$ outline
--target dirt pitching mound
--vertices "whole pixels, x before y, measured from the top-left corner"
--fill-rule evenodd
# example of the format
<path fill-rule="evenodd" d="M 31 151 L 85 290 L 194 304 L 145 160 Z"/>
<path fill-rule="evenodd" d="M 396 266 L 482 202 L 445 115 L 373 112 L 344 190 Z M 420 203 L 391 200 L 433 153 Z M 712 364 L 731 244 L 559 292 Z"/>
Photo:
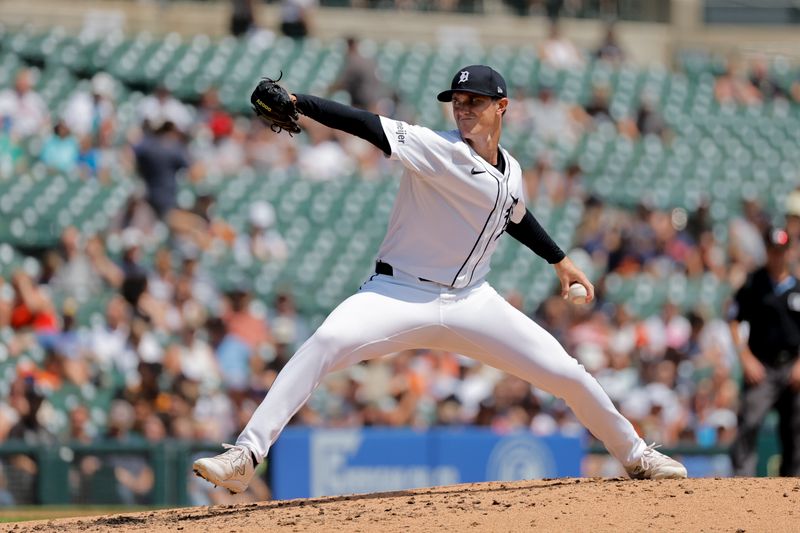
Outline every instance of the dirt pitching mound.
<path fill-rule="evenodd" d="M 800 478 L 769 479 L 703 479 L 652 481 L 634 481 L 619 479 L 566 479 L 470 484 L 376 494 L 269 502 L 254 504 L 187 508 L 89 518 L 80 518 L 0 525 L 0 529 L 17 533 L 37 531 L 84 532 L 113 531 L 117 532 L 210 531 L 251 533 L 255 531 L 286 532 L 349 532 L 508 531 L 564 531 L 609 532 L 632 531 L 683 532 L 780 532 L 800 530 Z"/>

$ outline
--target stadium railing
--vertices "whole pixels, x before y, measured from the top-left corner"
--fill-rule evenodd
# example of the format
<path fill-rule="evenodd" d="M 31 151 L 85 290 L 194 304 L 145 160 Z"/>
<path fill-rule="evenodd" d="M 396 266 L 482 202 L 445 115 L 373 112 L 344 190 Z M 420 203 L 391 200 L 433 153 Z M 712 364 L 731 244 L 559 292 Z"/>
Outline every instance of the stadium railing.
<path fill-rule="evenodd" d="M 39 446 L 17 441 L 6 441 L 0 445 L 0 505 L 99 505 L 144 505 L 153 507 L 193 505 L 189 492 L 191 462 L 197 453 L 220 451 L 217 443 L 169 440 L 156 443 L 143 441 L 129 442 L 102 441 L 90 444 L 62 444 Z M 759 437 L 758 476 L 776 475 L 780 449 L 775 432 L 766 428 Z M 144 494 L 135 497 L 115 479 L 114 469 L 121 466 L 133 471 L 144 466 L 151 469 L 153 476 L 152 488 Z M 728 446 L 710 446 L 682 445 L 661 450 L 670 455 L 681 457 L 727 456 Z M 587 446 L 586 455 L 607 455 L 605 448 L 598 444 Z M 84 466 L 85 460 L 94 461 L 95 467 L 86 472 Z"/>
<path fill-rule="evenodd" d="M 143 441 L 129 442 L 102 441 L 90 444 L 60 444 L 45 446 L 32 445 L 21 441 L 8 441 L 0 444 L 0 501 L 4 500 L 1 492 L 7 492 L 6 499 L 15 505 L 110 504 L 161 506 L 190 506 L 188 490 L 191 462 L 197 452 L 217 452 L 221 450 L 217 443 L 169 440 L 156 443 Z M 151 469 L 153 477 L 152 489 L 137 495 L 126 489 L 115 476 L 115 469 L 121 467 L 134 472 L 145 467 Z"/>

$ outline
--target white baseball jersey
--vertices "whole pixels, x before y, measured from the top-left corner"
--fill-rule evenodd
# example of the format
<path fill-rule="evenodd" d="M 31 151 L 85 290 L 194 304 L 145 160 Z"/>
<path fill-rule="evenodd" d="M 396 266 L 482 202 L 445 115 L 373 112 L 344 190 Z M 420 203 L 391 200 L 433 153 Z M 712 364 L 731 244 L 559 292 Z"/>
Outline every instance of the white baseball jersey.
<path fill-rule="evenodd" d="M 490 259 L 499 238 L 508 223 L 521 221 L 526 212 L 520 164 L 501 147 L 501 152 L 506 161 L 504 175 L 482 158 L 463 140 L 457 130 L 441 132 L 381 116 L 383 128 L 391 147 L 391 159 L 400 161 L 405 167 L 385 238 L 379 250 L 378 259 L 401 271 L 454 288 L 467 287 L 484 279 L 490 268 Z"/>

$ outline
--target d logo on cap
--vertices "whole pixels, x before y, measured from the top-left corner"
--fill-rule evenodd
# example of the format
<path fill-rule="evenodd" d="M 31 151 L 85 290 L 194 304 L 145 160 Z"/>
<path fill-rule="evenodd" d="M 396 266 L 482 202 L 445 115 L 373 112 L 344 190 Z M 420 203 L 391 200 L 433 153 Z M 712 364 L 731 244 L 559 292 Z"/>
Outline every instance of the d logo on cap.
<path fill-rule="evenodd" d="M 496 71 L 487 65 L 471 65 L 463 67 L 455 73 L 452 79 L 450 89 L 442 92 L 438 94 L 437 99 L 442 102 L 451 102 L 454 92 L 462 92 L 483 95 L 495 98 L 501 98 L 505 96 L 506 92 L 506 83 L 502 76 Z"/>

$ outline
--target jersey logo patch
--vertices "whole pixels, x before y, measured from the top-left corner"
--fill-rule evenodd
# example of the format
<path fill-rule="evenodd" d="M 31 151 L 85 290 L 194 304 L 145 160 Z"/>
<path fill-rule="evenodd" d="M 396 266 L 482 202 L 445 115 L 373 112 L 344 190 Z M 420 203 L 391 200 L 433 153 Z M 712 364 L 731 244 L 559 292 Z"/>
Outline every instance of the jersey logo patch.
<path fill-rule="evenodd" d="M 484 173 L 486 173 L 486 171 L 485 170 L 479 171 L 474 167 L 472 167 L 471 172 L 472 175 L 476 175 Z"/>
<path fill-rule="evenodd" d="M 458 83 L 464 83 L 464 82 L 468 81 L 469 75 L 470 74 L 469 71 L 461 71 L 460 73 L 460 77 Z"/>
<path fill-rule="evenodd" d="M 514 208 L 517 204 L 520 199 L 512 195 L 508 195 L 513 199 L 511 204 L 505 212 L 504 217 L 504 223 L 502 229 L 499 233 L 495 239 L 496 241 L 504 233 L 510 221 L 510 218 Z"/>

